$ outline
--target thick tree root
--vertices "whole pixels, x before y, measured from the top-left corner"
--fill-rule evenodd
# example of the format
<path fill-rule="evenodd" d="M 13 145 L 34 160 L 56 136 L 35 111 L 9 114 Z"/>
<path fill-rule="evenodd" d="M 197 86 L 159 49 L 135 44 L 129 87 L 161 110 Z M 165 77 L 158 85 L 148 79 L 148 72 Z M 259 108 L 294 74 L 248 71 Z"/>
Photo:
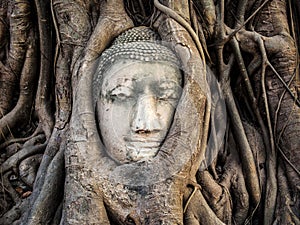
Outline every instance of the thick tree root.
<path fill-rule="evenodd" d="M 9 18 L 9 23 L 11 34 L 10 38 L 9 51 L 6 57 L 7 57 L 5 65 L 0 62 L 0 70 L 1 74 L 0 79 L 0 87 L 3 92 L 0 98 L 0 118 L 7 114 L 13 105 L 13 101 L 11 101 L 18 86 L 20 80 L 20 76 L 23 66 L 25 60 L 26 54 L 28 43 L 28 38 L 31 28 L 32 24 L 30 19 L 31 13 L 31 9 L 29 1 L 15 0 L 17 1 L 13 1 L 13 11 Z M 0 35 L 0 36 L 4 36 L 4 33 Z M 3 26 L 3 19 L 2 24 Z"/>
<path fill-rule="evenodd" d="M 1 199 L 1 213 L 0 224 L 116 224 L 146 224 L 145 215 L 149 216 L 148 223 L 185 224 L 195 225 L 206 224 L 248 224 L 252 220 L 253 224 L 299 224 L 299 187 L 300 183 L 299 152 L 300 115 L 299 84 L 299 48 L 294 43 L 300 43 L 299 30 L 300 3 L 295 0 L 240 0 L 221 1 L 205 0 L 158 0 L 152 1 L 112 0 L 108 1 L 76 0 L 36 0 L 32 2 L 25 0 L 1 0 L 0 5 L 0 91 L 0 139 L 2 188 Z M 124 177 L 118 177 L 116 185 L 99 175 L 99 171 L 106 174 L 115 166 L 105 155 L 98 136 L 92 100 L 86 101 L 87 96 L 91 97 L 93 66 L 99 56 L 112 40 L 122 32 L 134 26 L 138 24 L 150 26 L 158 31 L 163 40 L 169 43 L 181 60 L 186 74 L 185 85 L 195 78 L 200 85 L 188 86 L 187 93 L 192 94 L 194 103 L 205 112 L 203 123 L 196 118 L 191 126 L 201 133 L 195 155 L 179 176 L 152 186 L 135 188 L 119 185 Z M 205 102 L 204 94 L 208 93 L 205 75 L 206 59 L 213 70 L 218 70 L 230 118 L 225 147 L 221 148 L 217 159 L 204 171 L 197 171 L 204 155 L 209 127 L 210 111 L 209 98 L 204 111 L 201 104 Z M 122 198 L 132 203 L 128 193 L 141 191 L 152 198 L 147 200 L 139 195 L 139 207 L 123 206 Z M 181 158 L 175 158 L 165 163 L 170 170 L 186 154 L 181 152 Z M 30 189 L 26 196 L 14 183 L 16 179 Z M 168 159 L 167 142 L 158 157 Z M 54 42 L 53 27 L 56 33 L 56 53 L 53 49 Z M 235 95 L 240 93 L 246 102 L 238 101 Z M 235 92 L 235 83 L 241 84 L 241 91 Z M 180 108 L 186 118 L 194 117 Z M 206 41 L 214 46 L 215 50 L 207 48 Z M 41 153 L 43 157 L 36 175 Z M 128 178 L 135 182 L 134 175 L 130 174 Z M 157 174 L 163 174 L 166 170 L 158 170 Z M 33 194 L 27 198 L 30 193 L 33 184 Z M 61 199 L 63 194 L 65 199 L 63 205 Z M 180 141 L 184 144 L 189 138 Z M 32 134 L 34 126 L 37 130 Z"/>
<path fill-rule="evenodd" d="M 51 93 L 52 85 L 52 81 L 51 76 L 53 73 L 52 65 L 53 67 L 53 52 L 51 34 L 51 20 L 50 13 L 49 0 L 35 0 L 35 5 L 37 12 L 37 19 L 39 35 L 39 42 L 40 52 L 41 52 L 39 61 L 40 63 L 39 74 L 39 78 L 37 92 L 35 100 L 35 105 L 36 111 L 38 115 L 41 126 L 48 140 L 49 139 L 54 125 L 52 107 Z"/>

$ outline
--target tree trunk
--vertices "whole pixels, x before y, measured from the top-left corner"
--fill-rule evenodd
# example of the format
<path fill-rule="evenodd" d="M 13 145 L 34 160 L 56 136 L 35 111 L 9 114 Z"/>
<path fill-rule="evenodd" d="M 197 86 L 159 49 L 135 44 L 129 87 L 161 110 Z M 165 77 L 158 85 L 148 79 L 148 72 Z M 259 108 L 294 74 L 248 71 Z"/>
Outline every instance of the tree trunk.
<path fill-rule="evenodd" d="M 0 6 L 0 153 L 1 188 L 0 193 L 0 224 L 185 224 L 189 225 L 212 224 L 300 224 L 300 141 L 299 56 L 300 33 L 299 29 L 300 3 L 295 0 L 238 1 L 186 0 L 182 1 L 174 0 L 135 1 L 129 0 L 62 1 L 54 0 L 1 0 Z M 162 44 L 171 49 L 180 61 L 183 73 L 182 92 L 168 133 L 157 155 L 151 161 L 119 164 L 106 153 L 96 115 L 93 92 L 93 77 L 101 55 L 119 35 L 132 28 L 141 26 L 150 27 L 161 39 Z"/>

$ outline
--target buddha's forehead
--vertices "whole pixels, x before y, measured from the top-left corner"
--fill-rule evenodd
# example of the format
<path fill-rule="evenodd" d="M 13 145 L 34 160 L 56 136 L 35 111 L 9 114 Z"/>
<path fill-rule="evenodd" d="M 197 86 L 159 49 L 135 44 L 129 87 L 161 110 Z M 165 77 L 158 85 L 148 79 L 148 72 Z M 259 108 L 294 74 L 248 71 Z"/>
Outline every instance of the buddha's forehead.
<path fill-rule="evenodd" d="M 178 67 L 172 65 L 165 62 L 158 62 L 160 61 L 152 62 L 146 62 L 134 60 L 118 60 L 115 64 L 110 67 L 103 75 L 104 75 L 102 84 L 102 88 L 109 89 L 119 85 L 124 85 L 128 86 L 132 85 L 136 82 L 140 82 L 144 81 L 151 82 L 149 81 L 160 82 L 175 82 L 180 85 L 182 77 L 181 73 Z"/>

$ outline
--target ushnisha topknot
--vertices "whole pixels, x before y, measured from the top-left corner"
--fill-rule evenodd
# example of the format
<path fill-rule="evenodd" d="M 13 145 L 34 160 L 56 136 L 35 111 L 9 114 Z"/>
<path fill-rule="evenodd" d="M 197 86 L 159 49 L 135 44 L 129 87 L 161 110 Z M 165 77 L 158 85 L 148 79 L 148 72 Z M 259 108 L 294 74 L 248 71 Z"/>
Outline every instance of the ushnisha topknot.
<path fill-rule="evenodd" d="M 112 45 L 129 43 L 132 42 L 138 42 L 142 41 L 147 42 L 154 42 L 159 41 L 161 40 L 158 34 L 154 32 L 151 28 L 145 26 L 141 26 L 139 27 L 135 27 L 128 30 L 119 35 L 115 40 Z"/>
<path fill-rule="evenodd" d="M 114 41 L 111 46 L 102 53 L 98 60 L 98 65 L 93 78 L 93 91 L 94 103 L 99 96 L 100 92 L 100 88 L 104 72 L 108 70 L 116 61 L 121 60 L 128 59 L 147 62 L 165 62 L 176 67 L 180 67 L 180 61 L 172 50 L 164 45 L 163 45 L 161 40 L 158 34 L 154 32 L 151 28 L 143 26 L 135 27 L 126 31 L 118 36 Z"/>

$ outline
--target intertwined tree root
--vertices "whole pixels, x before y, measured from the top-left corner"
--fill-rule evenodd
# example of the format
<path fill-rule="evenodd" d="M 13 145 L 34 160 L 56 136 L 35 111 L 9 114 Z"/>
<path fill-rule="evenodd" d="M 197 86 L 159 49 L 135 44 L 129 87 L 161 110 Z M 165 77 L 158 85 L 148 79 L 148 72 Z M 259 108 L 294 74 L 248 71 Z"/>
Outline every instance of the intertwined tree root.
<path fill-rule="evenodd" d="M 80 146 L 96 149 L 90 144 L 74 140 L 74 133 L 84 134 L 85 130 L 74 128 L 71 120 L 75 115 L 92 120 L 92 112 L 78 111 L 85 106 L 76 107 L 75 102 L 80 98 L 84 99 L 85 93 L 76 93 L 84 87 L 87 93 L 91 76 L 88 70 L 103 50 L 109 46 L 112 40 L 122 32 L 134 26 L 144 25 L 150 26 L 158 32 L 164 41 L 170 42 L 183 63 L 193 74 L 197 74 L 199 66 L 205 71 L 206 65 L 216 73 L 221 86 L 229 117 L 224 143 L 219 150 L 218 156 L 207 169 L 197 171 L 193 181 L 178 182 L 182 196 L 182 224 L 300 224 L 300 189 L 300 142 L 299 61 L 299 29 L 300 3 L 294 0 L 237 1 L 187 0 L 182 1 L 172 0 L 138 1 L 124 0 L 97 1 L 19 0 L 1 0 L 0 5 L 0 168 L 1 176 L 0 205 L 0 224 L 58 224 L 62 221 L 72 224 L 81 223 L 108 223 L 114 215 L 107 215 L 108 206 L 103 203 L 103 196 L 97 192 L 89 189 L 89 185 L 95 181 L 87 167 L 75 163 L 78 158 L 92 154 L 82 152 Z M 211 107 L 207 101 L 204 116 L 202 140 L 207 140 Z M 82 173 L 87 177 L 81 181 L 69 179 L 70 174 L 74 177 Z M 207 141 L 202 141 L 200 151 L 203 156 Z M 205 90 L 205 76 L 199 75 L 199 79 L 203 79 L 203 90 Z M 83 202 L 88 210 L 82 213 Z M 195 168 L 201 163 L 195 160 Z M 64 195 L 65 205 L 61 202 Z M 214 76 L 207 72 L 206 76 Z M 199 64 L 193 65 L 196 60 Z"/>

